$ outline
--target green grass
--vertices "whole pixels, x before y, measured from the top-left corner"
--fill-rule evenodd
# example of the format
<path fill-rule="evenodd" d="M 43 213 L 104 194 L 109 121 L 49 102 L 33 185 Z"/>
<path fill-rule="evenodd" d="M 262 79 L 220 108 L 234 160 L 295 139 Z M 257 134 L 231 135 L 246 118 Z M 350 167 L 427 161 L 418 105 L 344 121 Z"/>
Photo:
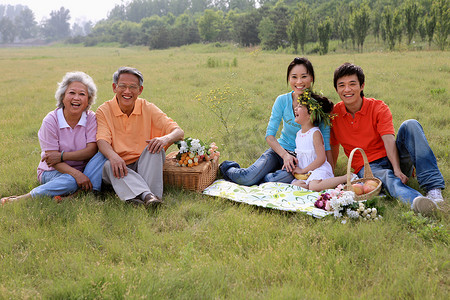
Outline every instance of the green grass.
<path fill-rule="evenodd" d="M 393 199 L 383 201 L 385 215 L 383 220 L 375 223 L 353 222 L 342 224 L 332 218 L 317 220 L 307 215 L 262 209 L 173 188 L 165 187 L 165 204 L 155 211 L 122 204 L 111 192 L 99 198 L 83 193 L 58 205 L 48 197 L 6 205 L 0 208 L 0 299 L 56 298 L 60 299 L 99 298 L 213 298 L 402 299 L 447 299 L 450 289 L 448 204 L 444 207 L 445 212 L 432 219 L 413 215 L 406 206 Z M 67 71 L 81 70 L 93 76 L 98 88 L 98 98 L 93 110 L 113 96 L 111 86 L 112 74 L 121 65 L 131 65 L 140 69 L 145 77 L 143 97 L 153 102 L 180 124 L 188 136 L 216 142 L 221 150 L 221 160 L 232 159 L 247 167 L 268 147 L 264 140 L 265 130 L 274 99 L 288 90 L 285 71 L 294 55 L 241 49 L 223 43 L 222 47 L 197 45 L 151 52 L 144 48 L 116 48 L 48 47 L 0 49 L 0 66 L 4 73 L 0 80 L 0 196 L 25 193 L 37 185 L 36 172 L 40 151 L 37 135 L 43 117 L 55 107 L 54 93 L 58 82 Z M 421 122 L 448 186 L 450 177 L 449 140 L 449 117 L 450 52 L 423 51 L 415 52 L 309 55 L 316 72 L 316 87 L 336 103 L 338 98 L 332 85 L 332 72 L 345 60 L 361 65 L 366 73 L 366 95 L 384 100 L 392 109 L 396 129 L 404 119 L 415 118 Z M 216 117 L 196 100 L 196 95 L 227 87 L 244 90 L 251 109 L 245 110 L 239 122 L 228 135 Z M 338 174 L 345 174 L 347 159 L 341 153 L 337 169 Z"/>

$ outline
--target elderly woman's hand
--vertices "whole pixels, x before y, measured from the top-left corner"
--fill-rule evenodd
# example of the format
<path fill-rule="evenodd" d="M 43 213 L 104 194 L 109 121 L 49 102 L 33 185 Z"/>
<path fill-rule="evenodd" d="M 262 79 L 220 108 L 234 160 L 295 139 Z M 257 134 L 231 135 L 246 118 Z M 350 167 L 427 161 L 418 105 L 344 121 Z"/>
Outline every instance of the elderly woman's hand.
<path fill-rule="evenodd" d="M 57 164 L 61 162 L 61 152 L 57 151 L 47 151 L 44 155 L 41 160 L 43 162 L 45 161 L 49 167 L 53 167 Z"/>
<path fill-rule="evenodd" d="M 81 172 L 77 172 L 77 173 L 74 177 L 77 183 L 79 188 L 85 191 L 93 190 L 92 189 L 93 187 L 91 182 L 87 176 Z"/>

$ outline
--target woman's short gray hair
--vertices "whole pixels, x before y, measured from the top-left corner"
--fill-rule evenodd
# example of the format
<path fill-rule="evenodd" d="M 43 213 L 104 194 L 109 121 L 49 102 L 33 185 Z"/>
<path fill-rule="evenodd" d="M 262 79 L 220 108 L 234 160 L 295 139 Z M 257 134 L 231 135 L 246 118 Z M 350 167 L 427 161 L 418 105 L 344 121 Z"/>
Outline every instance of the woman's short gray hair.
<path fill-rule="evenodd" d="M 86 111 L 90 109 L 91 105 L 95 103 L 97 91 L 96 85 L 91 77 L 85 73 L 80 71 L 70 72 L 66 73 L 61 82 L 58 83 L 58 87 L 55 94 L 55 98 L 57 101 L 56 107 L 60 108 L 64 108 L 63 102 L 64 96 L 67 89 L 69 85 L 73 82 L 79 82 L 83 84 L 87 87 L 88 91 L 88 105 Z"/>
<path fill-rule="evenodd" d="M 144 80 L 143 76 L 141 72 L 135 68 L 129 67 L 120 67 L 113 75 L 113 83 L 116 84 L 118 83 L 119 76 L 122 74 L 132 74 L 138 77 L 139 81 L 139 85 L 142 86 L 144 81 Z"/>

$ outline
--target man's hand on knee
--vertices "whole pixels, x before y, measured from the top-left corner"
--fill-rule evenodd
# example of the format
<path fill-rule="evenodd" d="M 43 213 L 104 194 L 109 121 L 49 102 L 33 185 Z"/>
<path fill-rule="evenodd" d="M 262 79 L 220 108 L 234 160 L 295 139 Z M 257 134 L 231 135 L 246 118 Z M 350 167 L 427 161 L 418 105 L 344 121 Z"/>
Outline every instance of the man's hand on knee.
<path fill-rule="evenodd" d="M 121 157 L 117 155 L 117 156 L 111 159 L 109 159 L 112 170 L 114 177 L 118 178 L 122 178 L 126 176 L 127 176 L 128 172 L 127 167 L 125 162 Z"/>
<path fill-rule="evenodd" d="M 163 147 L 166 146 L 168 144 L 168 140 L 164 135 L 163 137 L 159 137 L 151 139 L 146 141 L 148 144 L 147 148 L 150 153 L 158 153 L 165 148 Z"/>

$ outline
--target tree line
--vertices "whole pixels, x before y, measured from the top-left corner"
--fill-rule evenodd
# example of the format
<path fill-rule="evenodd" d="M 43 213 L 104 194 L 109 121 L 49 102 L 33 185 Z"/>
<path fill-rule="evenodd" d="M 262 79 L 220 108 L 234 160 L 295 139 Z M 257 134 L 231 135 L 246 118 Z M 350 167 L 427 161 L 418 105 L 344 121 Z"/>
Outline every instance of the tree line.
<path fill-rule="evenodd" d="M 84 36 L 90 33 L 93 25 L 92 22 L 86 22 L 82 24 L 78 24 L 70 25 L 70 11 L 63 7 L 50 13 L 49 18 L 44 19 L 40 24 L 36 21 L 33 11 L 26 6 L 22 5 L 0 5 L 0 41 L 3 43 L 12 43 L 29 39 L 43 39 L 49 41 L 64 40 L 72 36 Z"/>
<path fill-rule="evenodd" d="M 449 0 L 308 0 L 302 1 L 282 0 L 134 0 L 126 4 L 116 5 L 108 14 L 107 18 L 88 28 L 85 36 L 79 35 L 67 40 L 74 43 L 82 43 L 86 46 L 93 46 L 99 43 L 117 42 L 123 45 L 143 45 L 153 49 L 162 49 L 170 47 L 202 42 L 232 42 L 244 46 L 260 45 L 263 49 L 272 50 L 290 47 L 296 52 L 299 48 L 304 54 L 306 43 L 314 43 L 318 45 L 312 50 L 323 54 L 328 53 L 329 40 L 339 40 L 345 47 L 350 46 L 362 52 L 367 35 L 373 35 L 377 41 L 381 39 L 388 49 L 392 50 L 404 41 L 408 46 L 415 38 L 427 41 L 430 46 L 433 42 L 442 50 L 447 49 L 450 30 L 450 11 Z M 67 38 L 72 30 L 68 29 L 69 11 L 62 8 L 58 11 L 52 12 L 51 16 L 41 27 L 41 33 L 48 38 Z M 10 20 L 17 27 L 16 32 L 22 38 L 19 32 L 33 32 L 25 26 Z M 3 26 L 4 18 L 0 20 L 2 40 L 4 40 Z M 30 11 L 27 18 L 20 17 L 21 21 L 30 19 Z"/>

